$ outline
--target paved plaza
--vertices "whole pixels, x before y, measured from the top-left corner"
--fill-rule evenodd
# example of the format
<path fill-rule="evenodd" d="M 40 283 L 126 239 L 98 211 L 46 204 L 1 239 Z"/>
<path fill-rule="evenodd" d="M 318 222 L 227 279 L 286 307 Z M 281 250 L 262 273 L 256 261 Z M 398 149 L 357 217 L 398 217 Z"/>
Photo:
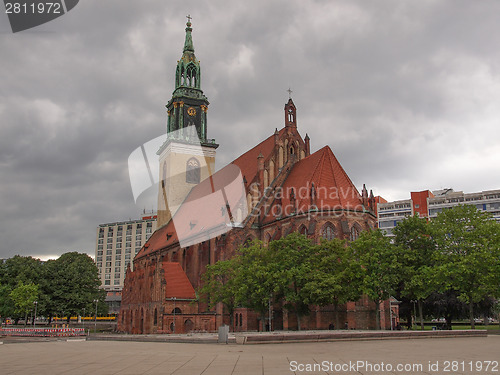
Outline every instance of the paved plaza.
<path fill-rule="evenodd" d="M 28 343 L 24 342 L 0 344 L 1 374 L 151 374 L 199 375 L 280 374 L 473 374 L 500 374 L 500 368 L 490 365 L 486 371 L 487 361 L 500 361 L 500 334 L 486 337 L 377 340 L 245 345 L 220 344 L 166 343 L 68 340 Z"/>

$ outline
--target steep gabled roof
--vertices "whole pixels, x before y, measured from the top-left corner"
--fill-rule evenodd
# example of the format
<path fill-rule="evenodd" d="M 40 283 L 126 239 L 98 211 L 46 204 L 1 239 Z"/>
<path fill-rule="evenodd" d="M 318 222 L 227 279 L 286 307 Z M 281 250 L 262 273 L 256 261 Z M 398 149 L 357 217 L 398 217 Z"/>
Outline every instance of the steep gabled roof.
<path fill-rule="evenodd" d="M 195 299 L 195 291 L 189 280 L 187 276 L 183 270 L 180 264 L 175 262 L 163 262 L 163 266 L 164 274 L 166 281 L 166 298 L 176 298 Z"/>
<path fill-rule="evenodd" d="M 293 167 L 286 179 L 282 185 L 282 194 L 281 203 L 284 210 L 285 214 L 289 214 L 292 207 L 296 207 L 297 211 L 307 211 L 314 205 L 320 210 L 346 209 L 348 210 L 363 211 L 362 199 L 358 191 L 342 167 L 329 147 L 326 146 L 309 156 L 297 162 Z M 314 185 L 314 200 L 311 200 L 312 190 Z M 267 222 L 273 219 L 272 217 L 267 217 L 265 221 Z M 296 196 L 294 205 L 292 196 Z"/>

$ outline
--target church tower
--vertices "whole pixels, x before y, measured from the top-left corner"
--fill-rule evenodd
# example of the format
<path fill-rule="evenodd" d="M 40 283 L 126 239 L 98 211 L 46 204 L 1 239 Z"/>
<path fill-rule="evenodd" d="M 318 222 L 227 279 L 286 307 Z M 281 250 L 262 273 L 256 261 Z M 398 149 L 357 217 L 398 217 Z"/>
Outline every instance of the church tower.
<path fill-rule="evenodd" d="M 215 157 L 217 145 L 214 139 L 207 139 L 207 112 L 209 103 L 201 88 L 201 74 L 200 63 L 196 58 L 192 38 L 191 17 L 188 16 L 183 54 L 177 65 L 175 76 L 175 89 L 170 100 L 167 104 L 167 139 L 158 152 L 160 169 L 158 204 L 158 228 L 168 223 L 188 194 L 192 187 L 212 175 L 215 168 Z"/>

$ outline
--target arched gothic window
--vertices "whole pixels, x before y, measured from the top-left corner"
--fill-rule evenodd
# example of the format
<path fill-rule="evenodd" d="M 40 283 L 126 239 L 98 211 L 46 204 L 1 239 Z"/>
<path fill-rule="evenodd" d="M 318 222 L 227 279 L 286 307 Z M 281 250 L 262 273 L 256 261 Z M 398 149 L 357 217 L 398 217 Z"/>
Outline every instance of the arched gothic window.
<path fill-rule="evenodd" d="M 186 85 L 191 87 L 195 87 L 196 85 L 196 81 L 195 83 L 196 77 L 196 70 L 194 66 L 192 65 L 190 65 L 187 67 L 186 82 L 187 80 Z"/>
<path fill-rule="evenodd" d="M 321 235 L 323 236 L 321 237 L 327 240 L 331 240 L 335 238 L 335 234 L 333 225 L 330 223 L 328 223 L 323 226 Z"/>
<path fill-rule="evenodd" d="M 306 235 L 307 236 L 308 229 L 307 228 L 305 225 L 303 225 L 299 228 L 298 232 L 303 235 Z"/>
<path fill-rule="evenodd" d="M 172 315 L 173 313 L 178 314 L 182 314 L 182 312 L 180 308 L 176 307 L 176 308 L 172 310 Z"/>
<path fill-rule="evenodd" d="M 253 238 L 251 236 L 247 237 L 247 238 L 243 244 L 243 247 L 247 248 L 250 247 L 253 241 Z"/>
<path fill-rule="evenodd" d="M 200 181 L 200 165 L 199 161 L 195 158 L 191 158 L 187 161 L 186 170 L 186 182 L 189 183 L 198 184 Z"/>
<path fill-rule="evenodd" d="M 359 232 L 358 228 L 354 225 L 353 225 L 350 231 L 350 241 L 355 241 L 359 236 Z"/>

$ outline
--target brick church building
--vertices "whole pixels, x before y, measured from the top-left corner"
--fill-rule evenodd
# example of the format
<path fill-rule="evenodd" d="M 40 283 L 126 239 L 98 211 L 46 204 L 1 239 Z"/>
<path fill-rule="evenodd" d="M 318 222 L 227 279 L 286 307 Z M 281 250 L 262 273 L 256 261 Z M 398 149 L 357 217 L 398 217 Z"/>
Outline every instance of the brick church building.
<path fill-rule="evenodd" d="M 184 333 L 192 331 L 216 331 L 218 327 L 231 321 L 221 303 L 211 312 L 205 303 L 197 302 L 196 291 L 201 285 L 201 278 L 206 266 L 233 257 L 237 248 L 255 239 L 268 243 L 294 232 L 305 234 L 313 241 L 336 238 L 355 240 L 361 231 L 376 227 L 375 198 L 364 186 L 360 194 L 328 146 L 311 153 L 310 138 L 301 136 L 298 130 L 297 109 L 290 97 L 284 108 L 284 126 L 270 131 L 270 136 L 219 171 L 214 174 L 216 142 L 207 138 L 207 112 L 209 103 L 202 90 L 200 65 L 194 54 L 191 23 L 188 21 L 183 54 L 177 65 L 174 93 L 168 104 L 167 139 L 158 152 L 160 163 L 160 181 L 158 195 L 158 228 L 134 259 L 134 270 L 127 269 L 117 330 L 132 333 Z M 343 306 L 341 310 L 342 328 L 363 329 L 375 328 L 375 304 L 365 298 Z M 309 315 L 302 318 L 300 326 L 305 329 L 331 329 L 334 321 L 333 307 L 313 307 Z M 239 307 L 235 312 L 232 331 L 265 330 L 267 323 L 251 310 Z M 273 329 L 297 329 L 298 324 L 295 316 L 276 304 L 273 308 Z M 389 302 L 381 310 L 381 328 L 390 327 Z"/>

